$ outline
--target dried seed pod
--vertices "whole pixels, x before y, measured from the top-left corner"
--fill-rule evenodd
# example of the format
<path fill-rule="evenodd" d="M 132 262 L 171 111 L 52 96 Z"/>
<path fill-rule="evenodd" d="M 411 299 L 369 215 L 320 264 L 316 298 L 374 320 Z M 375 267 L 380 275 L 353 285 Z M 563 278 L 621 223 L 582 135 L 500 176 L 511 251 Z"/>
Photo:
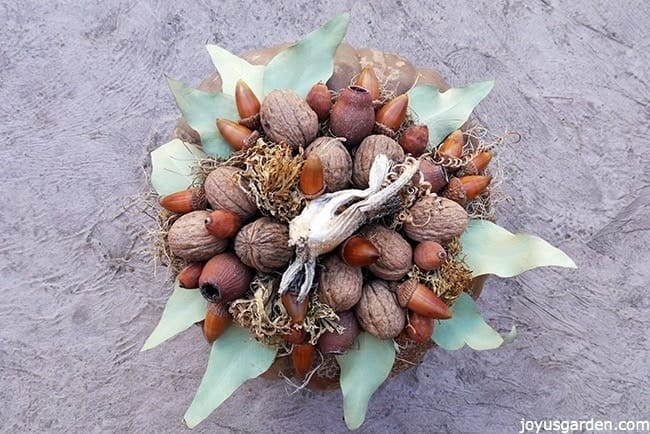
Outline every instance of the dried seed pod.
<path fill-rule="evenodd" d="M 423 284 L 419 283 L 417 279 L 410 279 L 396 287 L 396 291 L 399 303 L 403 307 L 407 307 L 411 310 L 421 315 L 436 319 L 447 319 L 451 317 L 452 313 L 448 306 L 427 287 Z"/>
<path fill-rule="evenodd" d="M 349 186 L 352 169 L 352 159 L 349 153 L 341 141 L 335 138 L 329 137 L 319 137 L 312 142 L 305 150 L 305 157 L 308 158 L 313 154 L 318 155 L 322 164 L 325 183 L 327 192 L 333 192 L 345 189 Z"/>
<path fill-rule="evenodd" d="M 294 369 L 299 378 L 304 378 L 309 372 L 315 357 L 315 347 L 309 343 L 305 343 L 303 344 L 294 344 L 292 350 L 291 356 Z"/>
<path fill-rule="evenodd" d="M 227 246 L 227 241 L 218 238 L 209 233 L 204 224 L 205 218 L 210 214 L 206 211 L 194 211 L 180 217 L 179 219 L 175 221 L 169 230 L 167 239 L 168 245 L 173 254 L 188 261 L 204 261 L 224 251 Z"/>
<path fill-rule="evenodd" d="M 208 305 L 204 323 L 203 324 L 203 329 L 206 340 L 210 343 L 214 342 L 217 338 L 223 334 L 229 325 L 232 318 L 225 303 L 214 303 L 210 302 Z"/>
<path fill-rule="evenodd" d="M 223 209 L 231 211 L 238 215 L 242 221 L 246 221 L 258 211 L 254 201 L 235 183 L 235 176 L 240 170 L 231 166 L 222 165 L 215 168 L 207 177 L 204 184 L 207 199 L 213 209 Z"/>
<path fill-rule="evenodd" d="M 425 158 L 420 160 L 420 164 L 419 168 L 422 175 L 422 180 L 430 184 L 431 186 L 431 192 L 436 193 L 438 192 L 447 185 L 447 175 L 444 169 L 440 166 L 433 163 L 429 160 Z"/>
<path fill-rule="evenodd" d="M 368 187 L 370 169 L 376 157 L 380 154 L 384 154 L 391 160 L 400 164 L 404 159 L 404 152 L 400 145 L 394 140 L 384 135 L 371 135 L 364 139 L 358 148 L 354 157 L 352 176 L 353 184 L 357 187 L 363 189 Z"/>
<path fill-rule="evenodd" d="M 395 337 L 403 330 L 406 322 L 405 310 L 400 306 L 394 293 L 390 291 L 387 282 L 377 279 L 368 282 L 364 284 L 361 298 L 355 307 L 355 314 L 362 328 L 369 333 L 380 339 L 387 339 Z"/>
<path fill-rule="evenodd" d="M 329 90 L 325 84 L 319 83 L 312 87 L 306 97 L 306 101 L 307 103 L 317 115 L 319 121 L 322 122 L 328 118 L 332 106 L 331 97 Z"/>
<path fill-rule="evenodd" d="M 327 86 L 329 89 L 337 91 L 349 85 L 353 77 L 357 75 L 362 70 L 355 49 L 349 44 L 342 42 L 338 47 L 335 53 L 334 60 L 334 70 L 332 75 L 327 82 Z"/>
<path fill-rule="evenodd" d="M 160 199 L 160 205 L 168 210 L 176 213 L 185 214 L 197 210 L 204 210 L 207 206 L 207 201 L 205 196 L 205 192 L 203 188 L 194 188 L 186 190 L 173 193 L 165 196 Z"/>
<path fill-rule="evenodd" d="M 362 67 L 368 66 L 372 66 L 377 75 L 378 81 L 382 84 L 383 88 L 389 90 L 395 95 L 400 95 L 406 92 L 412 87 L 415 82 L 416 76 L 416 69 L 408 60 L 403 57 L 396 54 L 383 52 L 373 48 L 359 48 L 357 52 Z"/>
<path fill-rule="evenodd" d="M 307 333 L 305 329 L 300 326 L 293 325 L 290 330 L 285 336 L 285 340 L 289 343 L 296 344 L 300 344 L 305 342 L 307 338 Z"/>
<path fill-rule="evenodd" d="M 324 177 L 324 169 L 320 158 L 317 154 L 313 153 L 306 158 L 300 175 L 299 184 L 300 190 L 307 199 L 313 199 L 324 193 L 326 188 Z"/>
<path fill-rule="evenodd" d="M 414 262 L 420 270 L 427 271 L 431 271 L 440 267 L 447 259 L 447 254 L 443 246 L 436 242 L 432 241 L 424 241 L 419 243 L 414 250 Z"/>
<path fill-rule="evenodd" d="M 238 215 L 228 210 L 215 210 L 208 215 L 205 220 L 206 229 L 213 235 L 219 238 L 225 239 L 235 237 L 241 226 L 241 220 Z"/>
<path fill-rule="evenodd" d="M 449 134 L 447 137 L 442 143 L 438 149 L 438 153 L 444 156 L 455 158 L 459 158 L 462 154 L 464 142 L 463 132 L 459 129 Z"/>
<path fill-rule="evenodd" d="M 415 125 L 406 129 L 401 135 L 399 141 L 400 146 L 403 148 L 404 152 L 409 153 L 415 157 L 420 156 L 426 149 L 429 139 L 429 133 L 428 126 L 424 125 Z"/>
<path fill-rule="evenodd" d="M 282 303 L 291 319 L 296 324 L 302 324 L 306 316 L 308 310 L 310 299 L 306 298 L 302 301 L 298 301 L 298 295 L 292 292 L 288 292 L 283 294 L 281 298 Z"/>
<path fill-rule="evenodd" d="M 353 267 L 364 267 L 375 263 L 380 256 L 380 252 L 374 244 L 366 238 L 356 235 L 347 239 L 341 246 L 341 257 L 345 263 Z"/>
<path fill-rule="evenodd" d="M 428 343 L 431 339 L 434 329 L 434 318 L 427 317 L 414 312 L 409 313 L 409 322 L 405 329 L 409 338 L 420 344 Z"/>
<path fill-rule="evenodd" d="M 355 83 L 358 86 L 365 88 L 369 92 L 371 97 L 373 101 L 380 99 L 380 89 L 379 82 L 373 68 L 370 65 L 363 67 Z"/>
<path fill-rule="evenodd" d="M 352 147 L 358 144 L 371 133 L 375 123 L 375 114 L 372 102 L 372 98 L 366 89 L 358 86 L 350 86 L 342 91 L 332 108 L 330 114 L 330 127 L 335 136 L 346 138 L 346 147 Z"/>
<path fill-rule="evenodd" d="M 252 271 L 247 267 L 232 253 L 222 253 L 209 260 L 205 265 L 200 276 L 199 281 L 202 295 L 210 302 L 216 303 L 223 302 L 229 302 L 241 297 L 249 287 L 253 277 Z"/>
<path fill-rule="evenodd" d="M 244 126 L 252 130 L 259 128 L 259 122 L 260 102 L 254 93 L 246 83 L 242 80 L 238 80 L 235 89 L 235 100 L 240 119 L 239 123 Z"/>
<path fill-rule="evenodd" d="M 216 122 L 217 128 L 224 139 L 235 151 L 247 148 L 254 145 L 259 137 L 259 133 L 250 129 L 242 124 L 226 119 L 217 119 Z"/>
<path fill-rule="evenodd" d="M 372 242 L 379 251 L 381 256 L 372 264 L 366 268 L 377 277 L 387 280 L 392 281 L 398 280 L 405 276 L 411 268 L 412 260 L 412 250 L 410 245 L 399 233 L 384 226 L 378 225 L 370 225 L 361 229 L 360 234 Z"/>
<path fill-rule="evenodd" d="M 485 151 L 478 154 L 468 163 L 464 166 L 462 168 L 464 175 L 477 175 L 483 171 L 488 165 L 491 160 L 493 155 L 491 151 Z"/>
<path fill-rule="evenodd" d="M 354 342 L 359 332 L 359 326 L 354 312 L 350 310 L 339 312 L 337 312 L 339 319 L 339 324 L 345 329 L 341 335 L 340 333 L 327 331 L 321 335 L 318 341 L 318 349 L 324 354 L 342 354 L 350 348 Z"/>
<path fill-rule="evenodd" d="M 239 232 L 235 238 L 234 248 L 237 255 L 245 264 L 261 272 L 267 273 L 281 268 L 287 265 L 293 254 L 293 250 L 289 245 L 289 230 L 288 226 L 271 217 L 262 217 L 246 225 Z"/>
<path fill-rule="evenodd" d="M 182 269 L 179 273 L 177 277 L 179 285 L 182 288 L 191 289 L 199 287 L 199 277 L 202 271 L 205 262 L 195 262 L 188 265 Z"/>
<path fill-rule="evenodd" d="M 263 129 L 269 138 L 276 142 L 284 141 L 294 148 L 304 147 L 312 141 L 317 135 L 319 126 L 317 114 L 312 109 L 297 93 L 288 89 L 277 89 L 268 94 L 262 103 L 260 114 L 260 118 Z"/>
<path fill-rule="evenodd" d="M 473 175 L 471 176 L 466 176 L 450 179 L 448 186 L 441 194 L 441 195 L 458 203 L 464 206 L 468 201 L 473 199 L 480 195 L 487 187 L 491 181 L 492 177 L 488 176 Z"/>
<path fill-rule="evenodd" d="M 376 119 L 380 132 L 393 138 L 400 127 L 405 118 L 408 105 L 408 94 L 402 94 L 393 99 L 383 106 L 376 114 Z"/>
<path fill-rule="evenodd" d="M 404 231 L 409 238 L 415 241 L 434 241 L 443 244 L 462 234 L 466 227 L 469 221 L 469 216 L 463 207 L 451 200 L 430 195 L 420 198 L 409 210 L 410 215 L 404 224 Z"/>
<path fill-rule="evenodd" d="M 359 300 L 361 296 L 363 280 L 361 268 L 353 267 L 346 264 L 335 255 L 331 255 L 322 260 L 320 268 L 320 274 L 318 292 L 318 296 L 320 301 L 328 305 L 335 311 L 343 311 L 352 308 Z"/>

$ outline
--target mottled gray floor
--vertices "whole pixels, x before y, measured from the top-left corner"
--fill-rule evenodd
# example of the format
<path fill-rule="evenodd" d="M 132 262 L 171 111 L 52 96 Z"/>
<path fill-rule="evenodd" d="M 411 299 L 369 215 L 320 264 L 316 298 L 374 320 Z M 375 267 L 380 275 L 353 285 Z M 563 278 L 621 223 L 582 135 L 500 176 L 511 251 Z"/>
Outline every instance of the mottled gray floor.
<path fill-rule="evenodd" d="M 209 350 L 197 327 L 152 352 L 137 352 L 159 317 L 169 291 L 164 268 L 153 279 L 141 236 L 151 224 L 132 204 L 147 187 L 148 151 L 167 141 L 177 113 L 162 74 L 197 84 L 212 68 L 203 42 L 217 42 L 235 53 L 297 38 L 347 7 L 345 2 L 242 2 L 98 0 L 0 2 L 0 275 L 0 431 L 97 432 L 183 432 L 181 419 L 199 383 Z M 387 383 L 374 395 L 362 432 L 519 432 L 521 418 L 612 419 L 647 419 L 650 406 L 648 333 L 649 193 L 648 183 L 649 3 L 645 1 L 498 1 L 416 2 L 405 1 L 356 2 L 347 41 L 356 46 L 374 46 L 403 54 L 419 65 L 438 68 L 455 86 L 494 77 L 498 84 L 478 112 L 496 132 L 510 127 L 523 135 L 521 143 L 500 150 L 507 181 L 501 189 L 510 199 L 499 208 L 499 221 L 505 228 L 536 233 L 567 251 L 579 265 L 579 270 L 542 269 L 508 280 L 491 279 L 479 304 L 489 322 L 505 332 L 515 322 L 521 334 L 514 344 L 493 353 L 431 351 L 421 366 Z M 343 432 L 341 394 L 308 392 L 288 396 L 283 383 L 259 380 L 249 382 L 198 428 L 195 432 Z"/>

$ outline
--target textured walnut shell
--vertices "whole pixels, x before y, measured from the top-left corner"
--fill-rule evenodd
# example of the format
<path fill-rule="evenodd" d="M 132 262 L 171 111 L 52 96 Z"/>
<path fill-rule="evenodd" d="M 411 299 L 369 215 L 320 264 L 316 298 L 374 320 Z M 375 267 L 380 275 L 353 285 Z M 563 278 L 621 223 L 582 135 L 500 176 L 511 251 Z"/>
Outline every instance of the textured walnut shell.
<path fill-rule="evenodd" d="M 448 199 L 435 196 L 425 196 L 418 200 L 410 209 L 410 218 L 404 223 L 404 230 L 407 236 L 412 239 L 420 242 L 429 240 L 443 244 L 460 235 L 465 229 L 470 218 L 464 208 L 455 202 Z"/>
<path fill-rule="evenodd" d="M 223 209 L 231 211 L 238 215 L 242 221 L 246 221 L 257 212 L 257 208 L 255 204 L 243 190 L 235 183 L 234 175 L 240 170 L 234 167 L 222 165 L 215 168 L 207 177 L 204 184 L 207 200 L 214 209 Z"/>
<path fill-rule="evenodd" d="M 380 225 L 373 225 L 362 228 L 360 234 L 372 242 L 379 251 L 380 255 L 376 262 L 366 268 L 377 277 L 387 280 L 392 281 L 398 280 L 405 276 L 411 268 L 412 264 L 412 249 L 409 243 L 397 232 Z"/>
<path fill-rule="evenodd" d="M 207 231 L 204 221 L 209 214 L 207 211 L 200 210 L 191 212 L 182 216 L 177 220 L 173 224 L 169 230 L 167 242 L 170 249 L 175 255 L 191 262 L 207 260 L 225 250 L 227 246 L 227 240 L 223 240 L 215 237 Z"/>
<path fill-rule="evenodd" d="M 312 142 L 307 148 L 305 152 L 305 158 L 314 153 L 319 157 L 322 162 L 326 187 L 326 192 L 333 192 L 345 189 L 349 186 L 352 168 L 352 159 L 349 153 L 341 141 L 331 137 L 319 137 Z"/>
<path fill-rule="evenodd" d="M 394 293 L 389 289 L 388 284 L 384 281 L 377 279 L 368 282 L 364 285 L 361 298 L 355 307 L 355 314 L 362 328 L 369 333 L 380 339 L 387 339 L 395 337 L 404 329 L 406 322 L 406 315 L 405 310 L 400 306 Z"/>
<path fill-rule="evenodd" d="M 277 89 L 267 95 L 262 103 L 260 114 L 260 118 L 263 129 L 269 138 L 276 142 L 284 141 L 296 149 L 301 146 L 305 147 L 317 136 L 319 125 L 317 115 L 301 97 L 293 91 L 288 89 Z"/>
<path fill-rule="evenodd" d="M 245 225 L 238 233 L 235 238 L 234 248 L 237 255 L 243 263 L 261 272 L 267 273 L 276 270 L 278 270 L 287 265 L 292 256 L 293 252 L 292 248 L 288 245 L 289 237 L 289 230 L 288 226 L 270 217 L 262 217 L 249 224 Z"/>
<path fill-rule="evenodd" d="M 410 89 L 415 82 L 416 76 L 416 69 L 408 60 L 394 53 L 388 53 L 372 48 L 361 48 L 357 50 L 357 54 L 360 60 L 361 67 L 368 65 L 372 66 L 376 74 L 382 88 L 396 96 L 404 93 Z"/>
<path fill-rule="evenodd" d="M 367 137 L 362 141 L 355 154 L 354 159 L 352 175 L 352 180 L 355 186 L 363 189 L 368 187 L 370 169 L 376 156 L 380 154 L 384 154 L 391 160 L 398 163 L 403 161 L 405 156 L 403 149 L 396 141 L 384 135 L 372 135 Z"/>
<path fill-rule="evenodd" d="M 321 262 L 318 295 L 320 301 L 327 304 L 335 311 L 343 311 L 351 308 L 361 299 L 363 280 L 361 268 L 349 266 L 336 255 L 333 255 L 326 258 Z"/>

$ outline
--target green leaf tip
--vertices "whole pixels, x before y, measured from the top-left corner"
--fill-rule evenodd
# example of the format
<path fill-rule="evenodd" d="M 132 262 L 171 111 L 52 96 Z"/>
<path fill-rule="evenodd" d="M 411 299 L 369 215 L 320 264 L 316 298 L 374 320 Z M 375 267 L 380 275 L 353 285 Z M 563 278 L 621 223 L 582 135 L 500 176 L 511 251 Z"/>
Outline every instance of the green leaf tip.
<path fill-rule="evenodd" d="M 162 196 L 186 189 L 191 185 L 194 179 L 193 169 L 200 159 L 205 158 L 206 154 L 196 146 L 184 142 L 179 139 L 174 139 L 151 152 L 152 170 L 151 181 L 152 185 L 157 193 Z"/>
<path fill-rule="evenodd" d="M 263 98 L 263 85 L 264 65 L 253 65 L 244 59 L 233 54 L 221 47 L 216 45 L 208 44 L 206 48 L 213 62 L 221 77 L 223 93 L 234 97 L 235 93 L 236 84 L 239 79 L 243 80 L 260 100 Z"/>

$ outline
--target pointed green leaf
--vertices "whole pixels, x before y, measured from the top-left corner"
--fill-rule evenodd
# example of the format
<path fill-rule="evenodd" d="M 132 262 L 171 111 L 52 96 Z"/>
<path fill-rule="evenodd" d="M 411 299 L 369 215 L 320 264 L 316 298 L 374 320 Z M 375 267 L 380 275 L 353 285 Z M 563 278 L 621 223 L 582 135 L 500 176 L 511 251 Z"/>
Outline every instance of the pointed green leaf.
<path fill-rule="evenodd" d="M 452 308 L 452 319 L 437 321 L 432 338 L 437 345 L 447 350 L 456 350 L 461 348 L 466 344 L 471 348 L 475 350 L 485 350 L 494 349 L 511 342 L 516 338 L 516 328 L 513 326 L 508 336 L 504 339 L 493 329 L 485 322 L 474 302 L 470 295 L 466 293 L 462 293 Z"/>
<path fill-rule="evenodd" d="M 465 261 L 471 270 L 473 277 L 486 274 L 493 274 L 503 277 L 511 277 L 537 267 L 546 266 L 556 266 L 572 268 L 576 268 L 575 263 L 563 252 L 537 236 L 525 233 L 513 234 L 490 221 L 472 219 L 469 223 L 465 231 L 461 236 L 461 240 Z"/>
<path fill-rule="evenodd" d="M 409 107 L 418 117 L 421 124 L 426 124 L 429 129 L 429 150 L 438 146 L 446 136 L 462 126 L 478 103 L 491 91 L 495 81 L 486 81 L 476 83 L 460 88 L 451 88 L 441 94 L 436 87 L 429 85 L 419 85 L 408 91 Z"/>
<path fill-rule="evenodd" d="M 185 143 L 179 139 L 174 139 L 151 152 L 152 170 L 151 181 L 152 185 L 158 194 L 162 196 L 186 189 L 192 184 L 194 177 L 192 170 L 199 160 L 207 156 L 200 149 L 190 144 Z"/>
<path fill-rule="evenodd" d="M 292 89 L 304 98 L 313 85 L 319 82 L 326 82 L 333 73 L 335 52 L 346 33 L 350 15 L 347 11 L 337 16 L 318 29 L 307 35 L 302 40 L 276 55 L 268 64 L 264 72 L 264 91 L 265 95 L 276 89 L 285 88 Z"/>
<path fill-rule="evenodd" d="M 260 101 L 263 99 L 263 85 L 264 65 L 253 65 L 243 59 L 216 45 L 207 44 L 206 47 L 216 68 L 221 76 L 223 93 L 234 97 L 236 84 L 238 80 L 242 79 L 253 91 Z"/>
<path fill-rule="evenodd" d="M 144 344 L 141 351 L 145 351 L 155 347 L 166 340 L 187 329 L 195 323 L 204 320 L 208 304 L 198 289 L 184 289 L 180 287 L 177 280 L 175 283 L 175 288 L 164 309 L 159 323 Z"/>
<path fill-rule="evenodd" d="M 203 149 L 207 154 L 220 157 L 227 157 L 234 151 L 223 138 L 216 127 L 216 119 L 223 118 L 234 120 L 239 119 L 233 97 L 220 93 L 208 93 L 190 87 L 179 81 L 167 78 L 169 86 L 175 98 L 177 104 L 188 124 L 200 134 Z"/>
<path fill-rule="evenodd" d="M 260 375 L 268 369 L 275 359 L 277 349 L 262 344 L 250 337 L 247 330 L 233 323 L 227 329 L 212 345 L 207 368 L 194 398 L 184 416 L 184 420 L 188 427 L 192 428 L 203 420 L 245 382 Z"/>
<path fill-rule="evenodd" d="M 347 427 L 352 431 L 358 428 L 364 423 L 369 401 L 372 395 L 387 378 L 392 368 L 395 357 L 395 348 L 393 340 L 381 340 L 363 331 L 357 338 L 356 345 L 342 355 L 336 357 L 341 369 L 340 382 L 344 400 L 344 416 Z"/>

